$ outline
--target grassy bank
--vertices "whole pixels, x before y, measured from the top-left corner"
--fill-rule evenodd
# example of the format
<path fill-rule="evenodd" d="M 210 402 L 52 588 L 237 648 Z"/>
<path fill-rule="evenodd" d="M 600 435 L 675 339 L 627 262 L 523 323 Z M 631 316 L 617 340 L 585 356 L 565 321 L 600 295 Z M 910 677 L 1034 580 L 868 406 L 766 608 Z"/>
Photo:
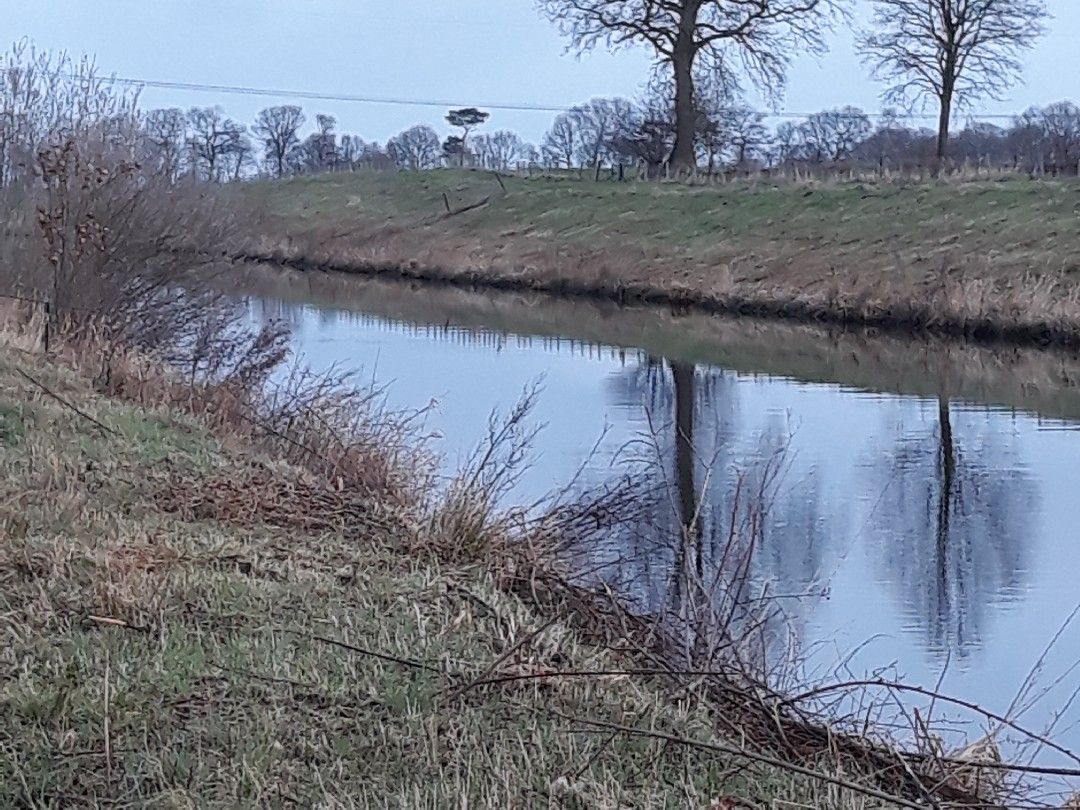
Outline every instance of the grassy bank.
<path fill-rule="evenodd" d="M 731 748 L 707 702 L 646 677 L 618 675 L 628 664 L 617 652 L 590 645 L 559 615 L 542 616 L 499 584 L 490 564 L 440 555 L 432 523 L 376 489 L 360 497 L 317 483 L 307 471 L 182 408 L 141 405 L 97 393 L 83 373 L 6 342 L 0 345 L 0 666 L 0 806 L 286 807 L 537 807 L 733 807 L 741 801 L 848 807 L 883 806 L 864 796 L 723 753 Z M 612 672 L 587 678 L 532 677 L 555 671 Z M 634 726 L 647 734 L 608 733 L 597 723 Z M 689 747 L 648 734 L 695 739 Z"/>
<path fill-rule="evenodd" d="M 425 173 L 348 173 L 253 184 L 230 190 L 262 213 L 259 234 L 243 252 L 296 265 L 608 298 L 694 305 L 708 309 L 928 330 L 951 334 L 1022 341 L 1080 341 L 1079 230 L 1080 186 L 1072 182 L 1012 180 L 915 185 L 883 184 L 778 185 L 746 183 L 700 189 L 668 184 L 600 183 L 568 179 L 497 178 L 485 173 L 442 171 Z"/>

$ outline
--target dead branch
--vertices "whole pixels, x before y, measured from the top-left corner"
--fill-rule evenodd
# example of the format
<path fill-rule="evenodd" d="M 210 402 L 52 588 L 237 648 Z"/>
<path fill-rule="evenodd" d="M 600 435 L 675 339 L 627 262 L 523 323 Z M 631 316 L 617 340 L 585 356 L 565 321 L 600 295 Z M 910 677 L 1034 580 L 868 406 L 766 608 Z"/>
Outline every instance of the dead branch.
<path fill-rule="evenodd" d="M 1080 765 L 1080 758 L 1070 750 L 1044 737 L 1023 727 L 1004 716 L 986 709 L 976 703 L 953 697 L 934 690 L 881 679 L 853 680 L 819 687 L 783 700 L 781 705 L 793 705 L 825 694 L 852 689 L 875 687 L 921 695 L 966 709 L 1006 726 L 1062 754 Z"/>
<path fill-rule="evenodd" d="M 443 221 L 462 214 L 485 207 L 491 202 L 491 194 L 479 201 L 456 209 L 450 210 L 446 213 L 439 216 L 435 221 Z"/>
<path fill-rule="evenodd" d="M 656 731 L 568 715 L 554 709 L 546 708 L 547 712 L 569 722 L 587 725 L 623 734 L 659 740 L 672 744 L 705 750 L 745 759 L 840 787 L 876 799 L 915 810 L 925 810 L 925 805 L 890 794 L 872 787 L 808 768 L 768 755 L 747 750 L 741 747 L 697 740 Z"/>
<path fill-rule="evenodd" d="M 42 383 L 21 369 L 15 369 L 21 376 L 37 387 L 47 395 L 60 403 L 96 426 L 107 434 L 115 436 L 118 435 L 116 431 L 110 428 L 95 418 L 54 392 Z"/>
<path fill-rule="evenodd" d="M 314 634 L 306 634 L 296 630 L 286 630 L 286 632 L 297 637 L 333 646 L 383 661 L 400 665 L 410 669 L 425 671 L 441 675 L 448 675 L 445 671 L 437 667 L 421 662 L 371 650 L 328 637 Z"/>

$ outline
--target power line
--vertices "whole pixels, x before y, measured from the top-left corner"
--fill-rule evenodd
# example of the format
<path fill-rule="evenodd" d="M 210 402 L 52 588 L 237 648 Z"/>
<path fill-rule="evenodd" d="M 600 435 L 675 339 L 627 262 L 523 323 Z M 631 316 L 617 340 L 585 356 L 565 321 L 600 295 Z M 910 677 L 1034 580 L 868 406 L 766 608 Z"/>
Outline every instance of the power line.
<path fill-rule="evenodd" d="M 320 92 L 181 82 L 136 79 L 121 77 L 111 77 L 105 81 L 133 86 L 239 95 L 347 102 L 358 103 L 447 108 L 465 106 L 464 102 L 442 99 L 410 99 L 398 97 L 382 97 L 324 93 Z M 467 105 L 505 111 L 529 111 L 553 113 L 565 112 L 569 108 L 527 103 L 481 102 L 472 101 Z"/>
<path fill-rule="evenodd" d="M 272 98 L 313 100 L 414 107 L 447 108 L 470 106 L 502 111 L 558 113 L 566 112 L 577 105 L 554 106 L 524 102 L 483 102 L 446 99 L 426 99 L 338 94 L 314 91 L 292 90 L 270 88 L 143 79 L 112 76 L 103 81 L 137 87 Z M 901 112 L 890 113 L 878 112 L 860 113 L 869 118 L 894 118 L 906 120 L 937 120 L 937 114 Z M 758 112 L 764 119 L 798 119 L 807 118 L 817 113 L 788 111 Z M 970 119 L 1011 121 L 1016 117 L 1012 114 L 974 113 L 969 115 Z M 831 111 L 835 114 L 844 114 L 837 111 Z"/>

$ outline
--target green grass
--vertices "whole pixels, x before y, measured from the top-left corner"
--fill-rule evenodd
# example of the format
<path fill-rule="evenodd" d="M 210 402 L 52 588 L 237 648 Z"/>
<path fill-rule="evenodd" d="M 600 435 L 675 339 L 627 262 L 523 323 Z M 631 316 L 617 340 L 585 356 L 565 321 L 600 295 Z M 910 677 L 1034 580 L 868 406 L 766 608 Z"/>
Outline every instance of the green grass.
<path fill-rule="evenodd" d="M 250 236 L 237 252 L 260 259 L 357 272 L 391 272 L 414 278 L 613 298 L 619 301 L 677 300 L 716 310 L 1034 342 L 1080 342 L 1080 182 L 1011 178 L 923 183 L 876 182 L 772 183 L 760 180 L 713 186 L 514 177 L 504 178 L 505 193 L 491 173 L 442 170 L 422 173 L 356 172 L 246 184 L 225 190 L 252 213 Z M 488 204 L 463 212 L 463 208 L 484 199 Z"/>
<path fill-rule="evenodd" d="M 418 542 L 407 515 L 338 533 L 311 535 L 262 523 L 254 484 L 235 521 L 185 520 L 160 508 L 162 492 L 184 482 L 194 494 L 267 468 L 286 481 L 302 472 L 214 435 L 197 419 L 164 409 L 145 410 L 98 396 L 78 373 L 0 343 L 0 407 L 4 428 L 0 457 L 0 801 L 3 807 L 644 807 L 709 807 L 712 800 L 733 795 L 821 806 L 862 807 L 861 801 L 766 769 L 738 770 L 727 757 L 636 736 L 603 736 L 555 714 L 631 724 L 706 740 L 717 739 L 709 707 L 638 678 L 550 679 L 459 690 L 485 673 L 612 668 L 613 653 L 585 645 L 564 623 L 547 621 L 496 585 L 483 565 L 445 565 L 401 546 Z M 17 373 L 27 372 L 77 409 L 65 406 Z"/>
<path fill-rule="evenodd" d="M 689 188 L 677 184 L 611 183 L 558 179 L 506 177 L 508 193 L 488 206 L 439 226 L 448 233 L 480 234 L 497 239 L 537 236 L 569 244 L 626 243 L 704 259 L 749 254 L 769 248 L 812 258 L 822 250 L 837 259 L 887 255 L 895 250 L 915 258 L 950 249 L 991 249 L 1033 258 L 1052 247 L 1058 260 L 1045 269 L 1080 270 L 1075 248 L 1080 240 L 1075 225 L 1080 209 L 1080 183 L 1042 180 L 973 181 L 953 184 L 906 185 L 859 183 L 818 185 L 737 183 L 725 186 Z M 411 226 L 444 211 L 444 192 L 455 208 L 501 191 L 493 178 L 485 173 L 446 170 L 424 173 L 344 173 L 249 185 L 243 192 L 264 203 L 274 219 L 290 227 L 347 225 L 356 221 Z"/>

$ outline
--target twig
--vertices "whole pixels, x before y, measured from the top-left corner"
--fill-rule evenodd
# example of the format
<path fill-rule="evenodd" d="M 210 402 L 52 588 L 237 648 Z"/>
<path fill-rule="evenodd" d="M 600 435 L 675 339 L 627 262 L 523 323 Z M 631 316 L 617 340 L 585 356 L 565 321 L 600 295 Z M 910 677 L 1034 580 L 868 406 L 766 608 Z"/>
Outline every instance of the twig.
<path fill-rule="evenodd" d="M 295 630 L 285 630 L 291 635 L 334 646 L 374 658 L 392 663 L 396 663 L 405 667 L 444 675 L 448 674 L 441 669 L 425 663 L 367 649 L 328 637 L 310 634 L 305 634 Z"/>
<path fill-rule="evenodd" d="M 533 631 L 524 636 L 490 664 L 477 678 L 455 690 L 452 694 L 457 697 L 482 684 L 490 682 L 489 677 L 500 665 L 506 661 L 517 651 L 534 640 L 558 621 L 557 615 Z"/>
<path fill-rule="evenodd" d="M 1070 750 L 1025 728 L 1003 716 L 988 710 L 975 703 L 946 695 L 931 689 L 878 679 L 864 679 L 819 687 L 781 701 L 781 706 L 790 706 L 827 693 L 855 688 L 876 687 L 922 695 L 967 709 L 1014 730 L 1059 752 L 1080 765 L 1080 757 Z"/>
<path fill-rule="evenodd" d="M 661 732 L 571 716 L 550 708 L 542 709 L 571 723 L 580 723 L 628 735 L 655 739 L 678 745 L 739 757 L 838 786 L 866 796 L 914 810 L 925 810 L 925 805 L 896 796 L 883 791 L 835 776 L 810 769 L 764 754 L 753 752 L 737 747 L 691 739 Z"/>
<path fill-rule="evenodd" d="M 501 176 L 497 171 L 493 171 L 492 174 L 495 178 L 500 186 L 504 194 L 508 192 Z"/>
<path fill-rule="evenodd" d="M 133 630 L 140 632 L 149 632 L 149 628 L 145 626 L 132 624 L 124 620 L 110 617 L 105 617 L 90 615 L 84 617 L 86 621 L 101 625 Z"/>
<path fill-rule="evenodd" d="M 103 697 L 104 709 L 103 731 L 104 737 L 104 751 L 107 782 L 111 784 L 112 776 L 111 734 L 110 725 L 110 660 L 108 647 L 105 648 L 104 693 Z"/>
<path fill-rule="evenodd" d="M 301 682 L 286 678 L 263 675 L 252 671 L 233 668 L 221 664 L 215 661 L 210 661 L 212 665 L 221 671 L 243 676 L 266 683 L 285 685 L 298 689 L 313 690 L 317 688 L 315 684 Z"/>
<path fill-rule="evenodd" d="M 15 369 L 19 374 L 49 396 L 95 425 L 108 434 L 114 435 L 118 435 L 116 431 L 110 428 L 95 418 L 91 416 L 54 392 L 42 383 L 21 369 Z"/>

